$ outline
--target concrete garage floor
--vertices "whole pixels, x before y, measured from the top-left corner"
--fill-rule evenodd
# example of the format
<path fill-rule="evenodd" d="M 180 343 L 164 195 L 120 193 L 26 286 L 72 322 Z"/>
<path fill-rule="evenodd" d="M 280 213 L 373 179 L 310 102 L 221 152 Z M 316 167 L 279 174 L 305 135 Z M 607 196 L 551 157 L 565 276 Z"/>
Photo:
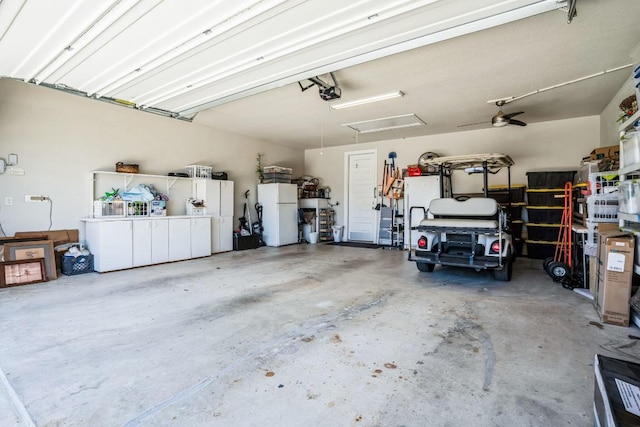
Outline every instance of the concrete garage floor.
<path fill-rule="evenodd" d="M 512 283 L 495 282 L 488 272 L 438 267 L 434 273 L 419 273 L 414 264 L 406 261 L 406 252 L 330 246 L 318 244 L 227 253 L 201 259 L 118 272 L 64 277 L 52 282 L 0 290 L 0 425 L 79 426 L 592 426 L 593 360 L 595 353 L 632 360 L 640 357 L 640 344 L 626 336 L 638 330 L 601 324 L 589 300 L 552 282 L 541 269 L 540 262 L 521 259 L 516 263 Z"/>

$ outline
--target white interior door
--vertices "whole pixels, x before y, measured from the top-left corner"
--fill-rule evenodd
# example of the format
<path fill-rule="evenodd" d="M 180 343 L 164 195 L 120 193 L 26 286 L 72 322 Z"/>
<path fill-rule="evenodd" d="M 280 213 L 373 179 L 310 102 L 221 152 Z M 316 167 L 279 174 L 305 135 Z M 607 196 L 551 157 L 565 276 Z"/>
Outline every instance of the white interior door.
<path fill-rule="evenodd" d="M 376 182 L 376 168 L 377 150 L 367 150 L 365 151 L 349 152 L 345 153 L 345 165 L 347 170 L 345 172 L 347 187 L 345 192 L 347 205 L 346 214 L 346 222 L 347 228 L 346 232 L 347 240 L 375 242 L 376 236 L 376 211 L 372 208 L 375 200 Z"/>

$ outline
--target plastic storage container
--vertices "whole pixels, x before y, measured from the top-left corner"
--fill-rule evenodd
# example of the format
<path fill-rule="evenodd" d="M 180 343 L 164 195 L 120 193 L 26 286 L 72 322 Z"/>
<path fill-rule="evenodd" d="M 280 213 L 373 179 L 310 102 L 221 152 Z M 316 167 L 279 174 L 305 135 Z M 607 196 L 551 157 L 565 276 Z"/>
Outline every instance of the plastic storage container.
<path fill-rule="evenodd" d="M 212 175 L 212 166 L 196 165 L 185 165 L 185 171 L 189 177 L 196 178 L 206 178 L 211 179 Z"/>
<path fill-rule="evenodd" d="M 636 165 L 640 164 L 640 131 L 630 131 L 625 134 L 624 139 L 622 139 L 620 143 L 621 147 L 620 168 L 625 168 L 632 165 Z"/>
<path fill-rule="evenodd" d="M 93 262 L 93 255 L 89 254 L 90 255 L 81 255 L 77 257 L 69 256 L 62 256 L 62 273 L 66 275 L 74 275 L 92 272 L 94 271 Z"/>
<path fill-rule="evenodd" d="M 125 217 L 126 215 L 125 202 L 121 200 L 115 201 L 105 201 L 96 200 L 94 203 L 94 208 L 93 217 Z"/>
<path fill-rule="evenodd" d="M 499 203 L 508 203 L 509 201 L 512 203 L 519 203 L 524 202 L 525 188 L 527 187 L 523 184 L 512 184 L 510 190 L 509 190 L 508 186 L 488 186 L 488 197 L 495 199 Z"/>
<path fill-rule="evenodd" d="M 275 173 L 263 173 L 264 179 L 263 178 L 263 183 L 281 183 L 290 184 L 291 182 L 291 174 L 281 173 L 277 173 L 273 172 Z"/>
<path fill-rule="evenodd" d="M 529 222 L 543 224 L 541 223 L 552 224 L 562 223 L 563 207 L 561 206 L 527 206 L 527 210 Z"/>
<path fill-rule="evenodd" d="M 528 186 L 531 189 L 552 189 L 563 188 L 567 182 L 573 182 L 576 173 L 575 169 L 570 171 L 553 171 L 531 172 L 527 172 Z"/>
<path fill-rule="evenodd" d="M 546 224 L 526 223 L 527 228 L 528 238 L 534 241 L 551 241 L 555 242 L 558 241 L 559 233 L 561 229 L 561 224 Z"/>
<path fill-rule="evenodd" d="M 632 214 L 640 214 L 640 181 L 633 179 L 635 180 L 627 180 L 620 183 L 619 198 L 619 211 L 622 212 Z"/>
<path fill-rule="evenodd" d="M 620 180 L 618 174 L 615 172 L 596 172 L 589 175 L 587 190 L 586 189 L 587 195 L 606 195 L 618 192 Z"/>
<path fill-rule="evenodd" d="M 617 222 L 618 220 L 619 202 L 617 193 L 612 195 L 602 196 L 591 196 L 587 198 L 587 219 L 591 221 L 600 222 Z"/>
<path fill-rule="evenodd" d="M 555 255 L 556 243 L 555 241 L 542 241 L 526 240 L 527 257 L 534 259 L 544 259 L 552 257 Z"/>
<path fill-rule="evenodd" d="M 528 189 L 526 192 L 527 196 L 527 200 L 529 205 L 540 206 L 564 206 L 564 189 Z"/>
<path fill-rule="evenodd" d="M 129 217 L 141 217 L 150 216 L 151 211 L 150 206 L 150 202 L 136 201 L 126 201 L 126 215 Z"/>

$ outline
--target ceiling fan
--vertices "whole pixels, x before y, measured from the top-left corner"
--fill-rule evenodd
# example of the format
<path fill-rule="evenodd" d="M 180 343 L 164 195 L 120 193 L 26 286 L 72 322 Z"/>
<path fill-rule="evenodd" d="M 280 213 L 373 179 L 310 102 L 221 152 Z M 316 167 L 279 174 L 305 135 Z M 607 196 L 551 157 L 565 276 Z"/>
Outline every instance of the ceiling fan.
<path fill-rule="evenodd" d="M 492 117 L 490 121 L 477 122 L 473 123 L 469 123 L 457 126 L 458 128 L 463 127 L 471 126 L 490 123 L 495 127 L 503 127 L 509 125 L 527 126 L 527 124 L 519 120 L 513 119 L 513 117 L 524 113 L 523 111 L 513 113 L 505 114 L 502 110 L 502 106 L 509 102 L 506 100 L 499 100 L 494 103 L 499 107 L 498 113 Z"/>
<path fill-rule="evenodd" d="M 526 126 L 526 123 L 523 122 L 512 118 L 525 112 L 522 111 L 513 113 L 505 114 L 502 110 L 502 106 L 506 103 L 504 99 L 496 102 L 496 104 L 499 108 L 499 112 L 494 116 L 492 117 L 491 122 L 494 127 L 502 127 L 507 125 L 511 125 Z"/>

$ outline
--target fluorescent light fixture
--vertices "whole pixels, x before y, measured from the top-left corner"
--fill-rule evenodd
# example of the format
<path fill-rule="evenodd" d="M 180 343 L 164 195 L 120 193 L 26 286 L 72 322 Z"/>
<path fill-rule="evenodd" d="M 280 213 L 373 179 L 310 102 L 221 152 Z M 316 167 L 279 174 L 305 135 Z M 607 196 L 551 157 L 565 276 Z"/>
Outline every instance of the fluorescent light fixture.
<path fill-rule="evenodd" d="M 359 133 L 369 133 L 393 129 L 425 125 L 427 124 L 414 114 L 412 113 L 403 115 L 389 117 L 370 120 L 344 124 L 342 125 L 350 128 Z"/>
<path fill-rule="evenodd" d="M 331 109 L 338 110 L 371 103 L 391 99 L 401 97 L 405 94 L 401 91 L 397 91 L 378 95 L 351 101 L 333 104 L 330 105 Z"/>

